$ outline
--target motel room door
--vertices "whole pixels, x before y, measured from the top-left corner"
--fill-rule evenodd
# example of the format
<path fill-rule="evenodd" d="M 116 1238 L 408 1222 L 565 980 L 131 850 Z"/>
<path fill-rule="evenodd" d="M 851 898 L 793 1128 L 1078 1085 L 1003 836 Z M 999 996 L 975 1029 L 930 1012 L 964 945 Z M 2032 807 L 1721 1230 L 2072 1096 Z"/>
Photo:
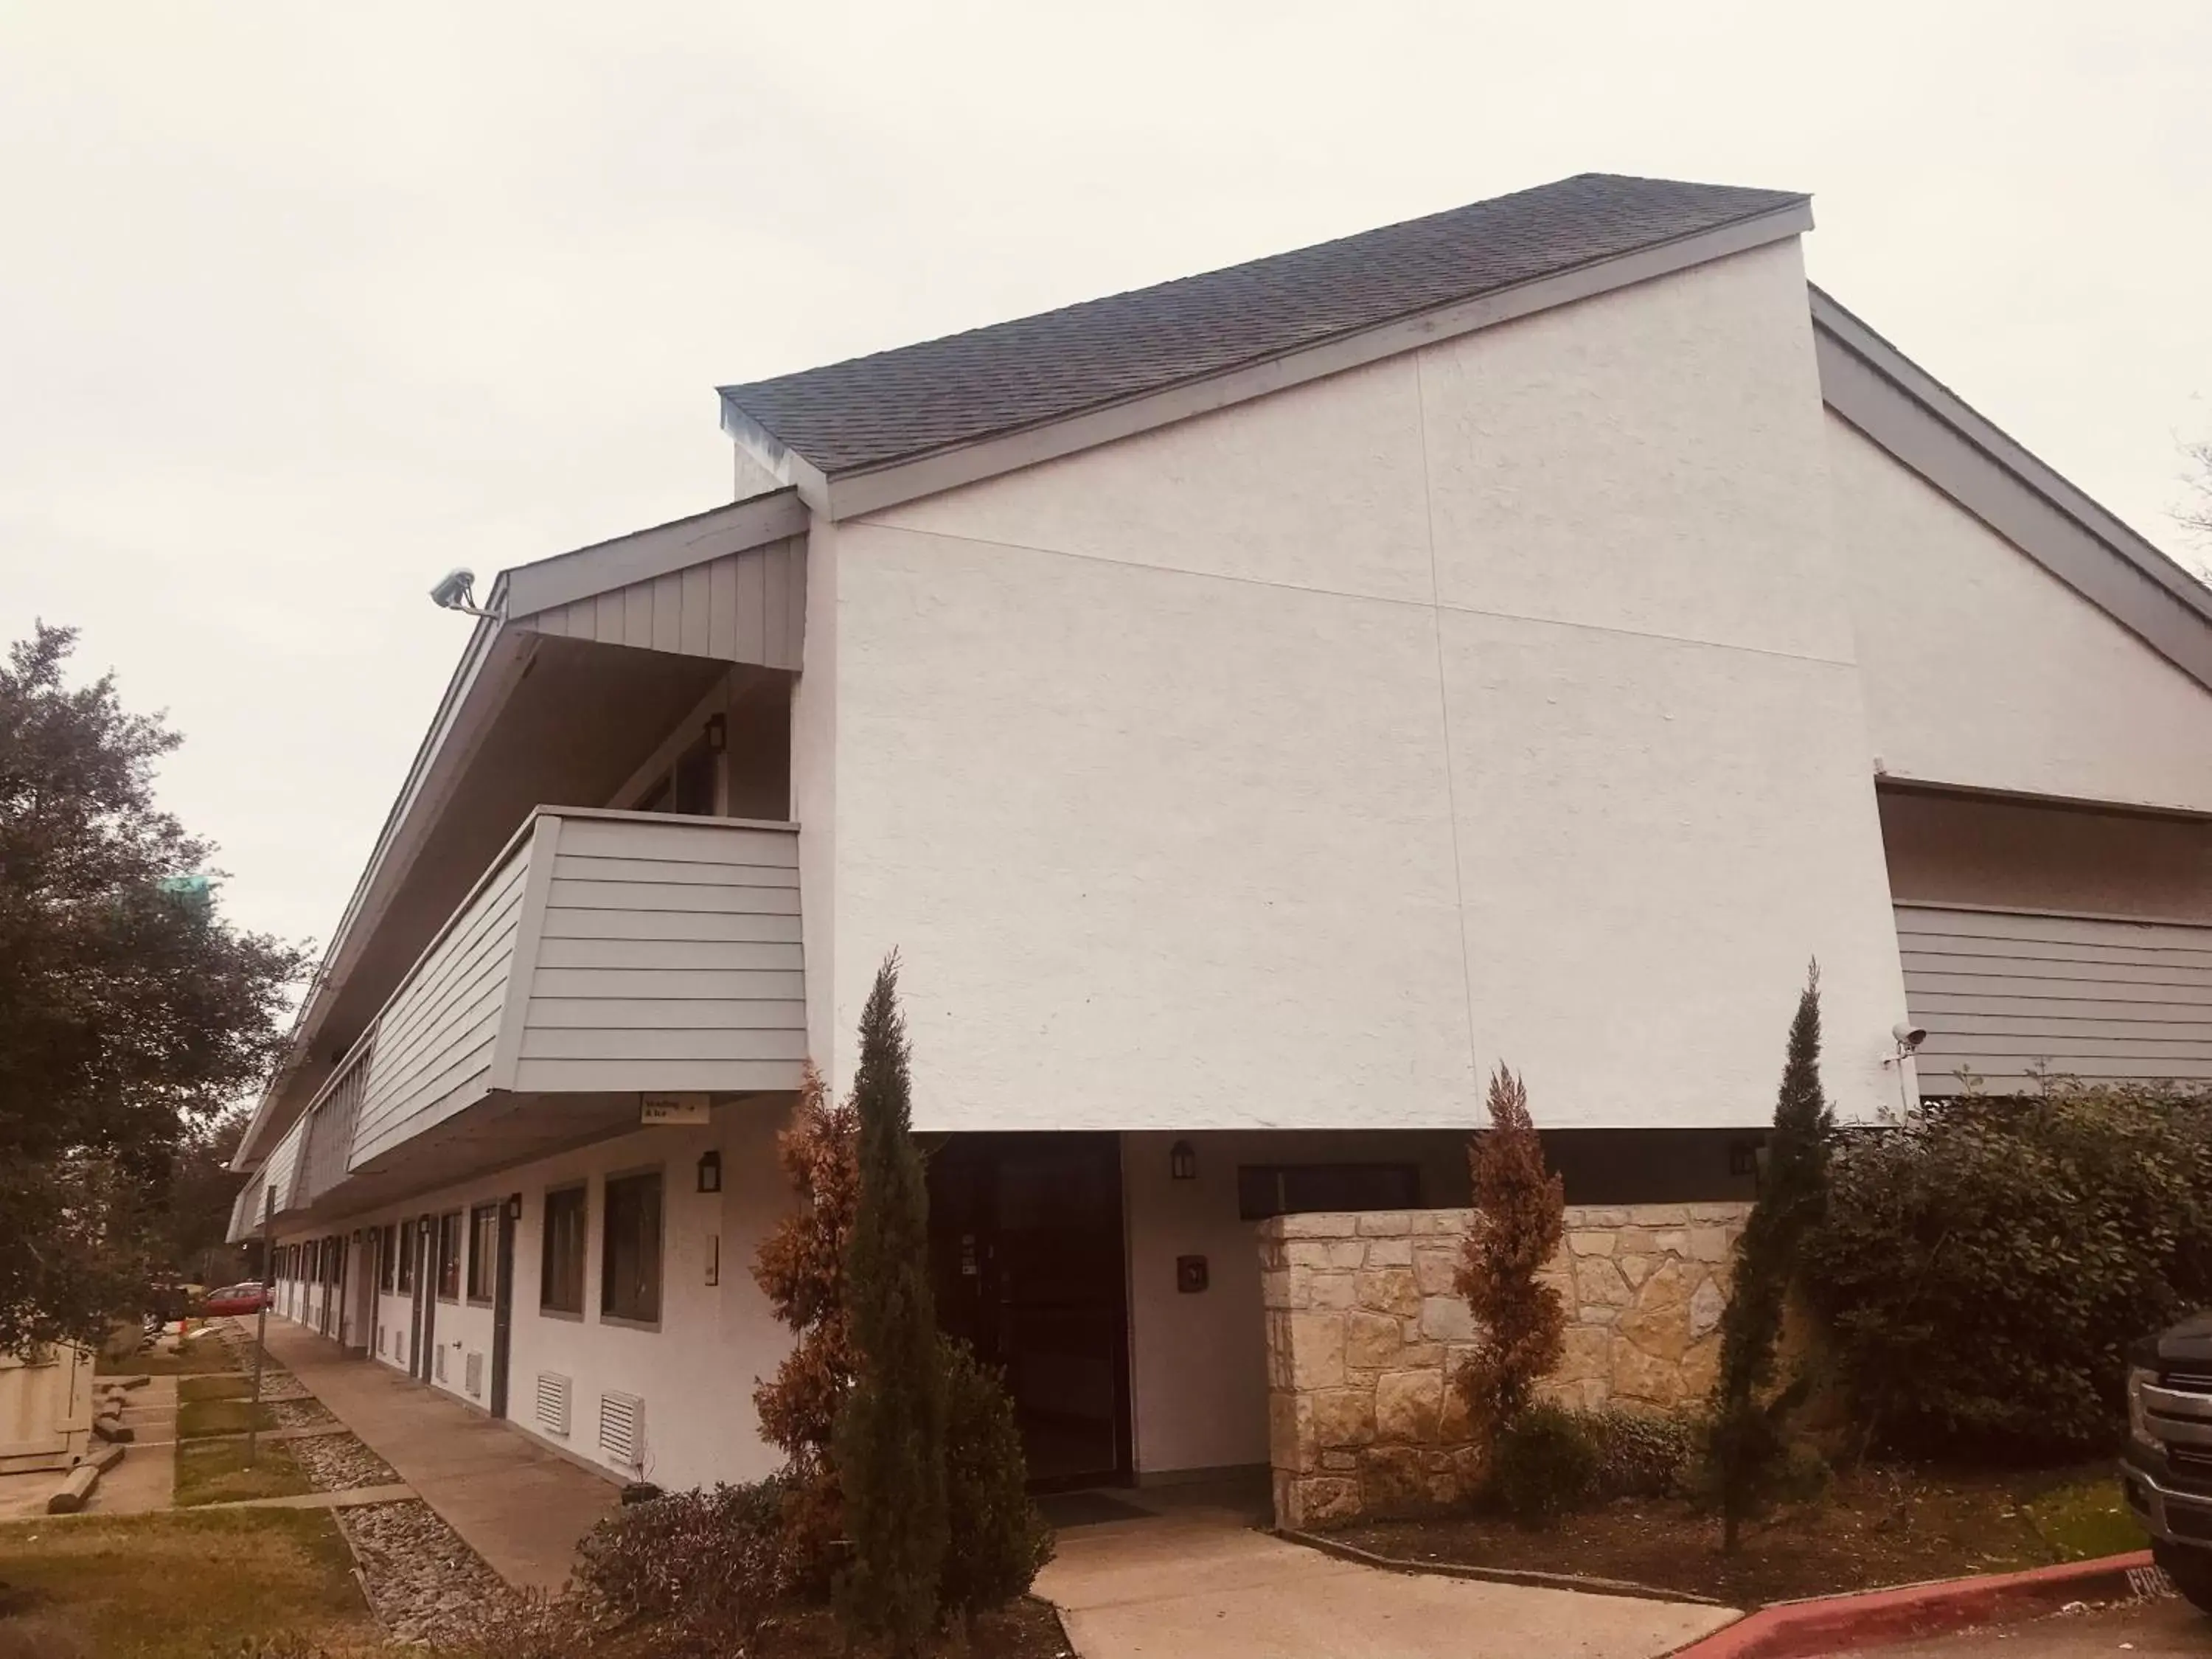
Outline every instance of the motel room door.
<path fill-rule="evenodd" d="M 1118 1137 L 1109 1133 L 951 1135 L 939 1146 L 929 1160 L 933 1272 L 940 1326 L 969 1342 L 984 1362 L 1003 1366 L 1022 1433 L 1033 1485 L 1063 1488 L 1129 1480 L 1132 1469 L 1121 1186 Z"/>

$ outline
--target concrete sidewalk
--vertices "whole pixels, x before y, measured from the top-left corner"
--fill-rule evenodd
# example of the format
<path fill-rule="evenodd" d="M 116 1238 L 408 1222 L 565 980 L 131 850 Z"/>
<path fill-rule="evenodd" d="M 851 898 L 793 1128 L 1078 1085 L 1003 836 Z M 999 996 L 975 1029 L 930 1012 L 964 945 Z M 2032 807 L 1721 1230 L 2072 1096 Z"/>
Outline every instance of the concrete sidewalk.
<path fill-rule="evenodd" d="M 1234 1523 L 1233 1517 L 1196 1512 L 1066 1529 L 1036 1591 L 1059 1607 L 1072 1641 L 1084 1659 L 1650 1659 L 1730 1622 L 1737 1615 L 1724 1609 L 1381 1571 L 1337 1559 Z"/>
<path fill-rule="evenodd" d="M 520 1433 L 373 1360 L 343 1358 L 334 1343 L 285 1322 L 271 1319 L 266 1336 L 270 1358 L 290 1371 L 342 1422 L 374 1450 L 508 1583 L 556 1592 L 567 1580 L 579 1539 L 618 1504 L 618 1486 L 538 1445 Z"/>

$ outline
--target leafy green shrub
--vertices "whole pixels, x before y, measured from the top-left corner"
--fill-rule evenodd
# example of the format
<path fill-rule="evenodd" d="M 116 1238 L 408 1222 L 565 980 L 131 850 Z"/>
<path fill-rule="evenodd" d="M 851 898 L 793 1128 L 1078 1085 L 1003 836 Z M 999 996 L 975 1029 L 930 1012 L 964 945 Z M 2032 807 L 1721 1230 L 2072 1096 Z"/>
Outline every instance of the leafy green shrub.
<path fill-rule="evenodd" d="M 1596 1455 L 1595 1488 L 1601 1497 L 1665 1497 L 1681 1490 L 1687 1468 L 1697 1456 L 1701 1443 L 1698 1424 L 1689 1417 L 1611 1407 L 1583 1415 L 1581 1419 Z"/>
<path fill-rule="evenodd" d="M 950 1533 L 939 1587 L 944 1609 L 966 1615 L 996 1608 L 1027 1593 L 1036 1574 L 1053 1555 L 1053 1534 L 1027 1493 L 1026 1464 L 1013 1406 L 997 1370 L 981 1364 L 965 1342 L 942 1337 L 946 1419 L 945 1480 Z"/>
<path fill-rule="evenodd" d="M 1540 1527 L 1589 1502 L 1598 1491 L 1599 1454 L 1585 1418 L 1555 1405 L 1540 1403 L 1523 1409 L 1503 1425 L 1493 1442 L 1489 1480 L 1490 1495 L 1505 1512 L 1524 1526 Z"/>
<path fill-rule="evenodd" d="M 1828 1328 L 1837 1365 L 1869 1436 L 1902 1450 L 2015 1458 L 2075 1455 L 2109 1449 L 2124 1431 L 2124 1350 L 2130 1341 L 2212 1300 L 2212 1114 L 2204 1097 L 2140 1090 L 2057 1085 L 2041 1096 L 1967 1097 L 1925 1108 L 1893 1126 L 1845 1134 L 1833 1160 L 1826 1215 L 1808 1246 L 1808 1291 Z"/>
<path fill-rule="evenodd" d="M 617 1626 L 649 1621 L 654 1625 L 658 1652 L 714 1654 L 742 1647 L 771 1619 L 786 1594 L 780 1523 L 786 1488 L 774 1478 L 757 1483 L 690 1490 L 624 1507 L 599 1522 L 580 1544 L 574 1579 L 588 1608 L 603 1621 Z"/>

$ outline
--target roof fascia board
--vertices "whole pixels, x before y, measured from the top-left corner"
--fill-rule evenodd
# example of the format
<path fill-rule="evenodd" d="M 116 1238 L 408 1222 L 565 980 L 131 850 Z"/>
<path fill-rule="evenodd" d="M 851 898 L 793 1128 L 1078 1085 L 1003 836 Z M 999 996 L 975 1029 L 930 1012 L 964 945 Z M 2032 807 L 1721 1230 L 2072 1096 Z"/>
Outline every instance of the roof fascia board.
<path fill-rule="evenodd" d="M 2212 689 L 2212 592 L 1918 369 L 1814 289 L 1815 349 L 1824 401 L 1839 417 L 2208 689 Z"/>
<path fill-rule="evenodd" d="M 417 809 L 441 804 L 480 742 L 492 714 L 502 704 L 534 654 L 535 641 L 526 630 L 507 630 L 501 614 L 505 577 L 495 583 L 485 609 L 495 614 L 479 620 L 327 946 L 293 1025 L 283 1057 L 262 1093 L 236 1156 L 247 1161 L 261 1152 L 279 1102 L 311 1048 L 330 1003 L 350 971 L 366 917 L 381 908 L 421 842 L 428 814 Z"/>
<path fill-rule="evenodd" d="M 1128 437 L 1414 349 L 1800 235 L 1814 225 L 1809 200 L 1801 200 L 1764 214 L 1387 322 L 1174 387 L 884 466 L 836 476 L 817 489 L 791 467 L 776 467 L 779 477 L 792 477 L 809 504 L 832 521 L 862 515 Z M 750 428 L 755 458 L 774 466 L 762 442 L 802 467 L 805 464 L 725 401 L 725 431 L 745 443 L 738 428 Z"/>
<path fill-rule="evenodd" d="M 519 618 L 805 532 L 811 517 L 797 490 L 787 486 L 697 514 L 517 568 L 505 573 L 507 615 Z"/>
<path fill-rule="evenodd" d="M 1820 288 L 1808 283 L 1814 324 L 1957 430 L 1972 443 L 2075 519 L 2191 608 L 2212 619 L 2212 592 L 2167 555 L 1972 408 Z"/>

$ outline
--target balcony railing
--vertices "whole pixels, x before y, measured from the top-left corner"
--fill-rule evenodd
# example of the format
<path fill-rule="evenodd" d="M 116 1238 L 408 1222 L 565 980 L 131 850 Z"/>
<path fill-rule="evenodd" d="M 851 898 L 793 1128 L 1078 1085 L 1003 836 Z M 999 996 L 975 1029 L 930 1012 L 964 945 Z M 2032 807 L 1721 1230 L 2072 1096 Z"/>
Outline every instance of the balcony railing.
<path fill-rule="evenodd" d="M 641 1092 L 737 1093 L 796 1089 L 805 1061 L 805 994 L 795 826 L 761 822 L 544 807 L 532 815 L 440 931 L 263 1168 L 281 1213 L 307 1210 L 494 1096 L 625 1096 Z"/>

